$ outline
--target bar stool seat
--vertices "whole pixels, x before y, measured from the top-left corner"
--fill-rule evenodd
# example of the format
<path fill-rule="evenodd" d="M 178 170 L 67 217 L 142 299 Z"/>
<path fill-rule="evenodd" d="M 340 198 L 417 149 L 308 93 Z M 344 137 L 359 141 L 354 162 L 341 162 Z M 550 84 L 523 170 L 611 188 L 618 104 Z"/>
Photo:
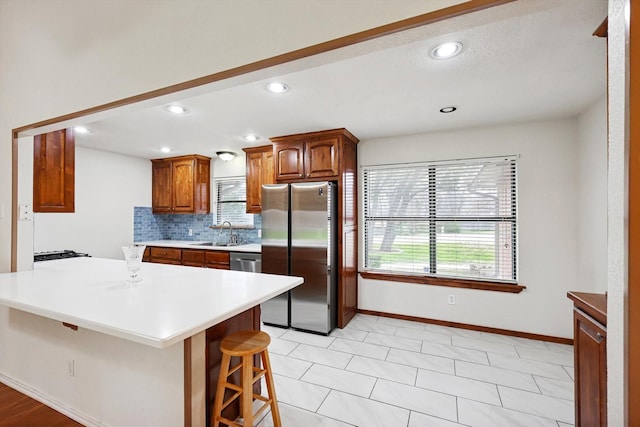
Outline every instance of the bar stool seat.
<path fill-rule="evenodd" d="M 222 357 L 219 376 L 214 403 L 211 421 L 211 427 L 217 427 L 222 423 L 228 426 L 241 427 L 253 427 L 255 419 L 270 406 L 273 420 L 275 427 L 281 427 L 281 423 L 267 348 L 271 340 L 267 333 L 254 330 L 244 330 L 229 335 L 221 340 L 220 347 Z M 244 424 L 222 417 L 222 411 L 236 399 L 240 399 L 240 416 L 244 419 Z M 267 388 L 268 397 L 261 396 L 253 392 L 253 385 L 264 376 Z M 229 382 L 228 376 L 241 369 L 241 386 Z M 253 365 L 253 356 L 259 353 L 262 363 L 262 368 Z M 254 414 L 253 405 L 254 398 L 264 403 Z M 231 368 L 231 357 L 241 357 L 239 364 Z M 224 397 L 227 389 L 233 390 L 233 394 L 226 401 Z"/>

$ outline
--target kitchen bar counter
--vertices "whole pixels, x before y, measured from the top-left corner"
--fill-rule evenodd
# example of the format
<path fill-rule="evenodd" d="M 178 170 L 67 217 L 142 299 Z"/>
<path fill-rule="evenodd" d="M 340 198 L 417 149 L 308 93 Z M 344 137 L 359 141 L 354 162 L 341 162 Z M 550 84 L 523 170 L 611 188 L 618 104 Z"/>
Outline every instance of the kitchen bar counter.
<path fill-rule="evenodd" d="M 245 244 L 233 246 L 210 246 L 198 245 L 198 243 L 202 243 L 205 241 L 191 241 L 169 240 L 157 240 L 155 241 L 136 242 L 136 244 L 143 244 L 147 246 L 163 247 L 167 247 L 185 249 L 205 249 L 221 251 L 236 252 L 240 252 L 261 253 L 261 244 Z"/>
<path fill-rule="evenodd" d="M 302 283 L 302 278 L 179 266 L 143 263 L 140 273 L 144 280 L 132 286 L 126 283 L 127 273 L 124 261 L 85 257 L 36 263 L 33 271 L 0 275 L 0 304 L 88 329 L 158 348 L 166 348 L 259 304 Z"/>
<path fill-rule="evenodd" d="M 87 426 L 117 426 L 206 427 L 215 392 L 220 361 L 219 340 L 238 329 L 260 328 L 260 303 L 302 283 L 302 278 L 172 265 L 143 263 L 141 269 L 142 281 L 132 286 L 126 283 L 127 273 L 124 261 L 85 257 L 35 263 L 34 271 L 0 274 L 0 314 L 7 325 L 1 336 L 3 345 L 0 360 L 0 381 L 35 398 Z"/>

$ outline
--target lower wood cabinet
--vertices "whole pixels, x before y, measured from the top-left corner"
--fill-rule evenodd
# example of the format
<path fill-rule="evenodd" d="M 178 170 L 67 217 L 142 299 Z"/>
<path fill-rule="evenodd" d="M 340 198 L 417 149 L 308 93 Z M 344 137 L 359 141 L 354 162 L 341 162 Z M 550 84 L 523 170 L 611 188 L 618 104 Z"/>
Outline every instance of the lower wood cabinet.
<path fill-rule="evenodd" d="M 230 253 L 223 251 L 213 251 L 205 250 L 205 262 L 204 267 L 222 269 L 230 270 Z"/>
<path fill-rule="evenodd" d="M 149 247 L 145 249 L 145 257 L 148 254 L 147 260 L 143 255 L 143 261 L 148 261 L 158 263 L 180 265 L 182 264 L 182 257 L 180 249 L 160 247 Z"/>
<path fill-rule="evenodd" d="M 182 265 L 191 266 L 202 267 L 205 263 L 205 251 L 201 250 L 190 250 L 182 249 Z"/>
<path fill-rule="evenodd" d="M 574 292 L 569 292 L 568 297 L 574 301 L 574 348 L 575 370 L 574 378 L 575 382 L 575 426 L 590 427 L 603 427 L 607 425 L 607 385 L 606 334 L 606 295 Z"/>
<path fill-rule="evenodd" d="M 187 249 L 160 247 L 155 247 L 151 246 L 146 248 L 143 261 L 148 262 L 190 266 L 208 268 L 212 268 L 230 270 L 230 253 L 225 251 Z"/>

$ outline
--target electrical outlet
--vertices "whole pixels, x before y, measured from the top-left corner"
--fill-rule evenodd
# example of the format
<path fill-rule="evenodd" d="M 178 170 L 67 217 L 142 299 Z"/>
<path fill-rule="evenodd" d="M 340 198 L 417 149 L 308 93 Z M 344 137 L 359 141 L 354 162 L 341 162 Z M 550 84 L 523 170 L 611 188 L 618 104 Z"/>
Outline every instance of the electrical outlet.
<path fill-rule="evenodd" d="M 188 234 L 189 236 L 193 236 L 193 229 L 188 229 Z"/>
<path fill-rule="evenodd" d="M 68 361 L 67 362 L 67 370 L 68 376 L 73 377 L 75 377 L 75 360 L 70 360 Z"/>
<path fill-rule="evenodd" d="M 261 229 L 259 229 L 257 230 L 258 238 L 261 238 L 262 232 L 261 234 Z"/>
<path fill-rule="evenodd" d="M 454 294 L 449 294 L 448 297 L 448 304 L 453 305 L 457 304 L 456 303 L 456 298 Z"/>

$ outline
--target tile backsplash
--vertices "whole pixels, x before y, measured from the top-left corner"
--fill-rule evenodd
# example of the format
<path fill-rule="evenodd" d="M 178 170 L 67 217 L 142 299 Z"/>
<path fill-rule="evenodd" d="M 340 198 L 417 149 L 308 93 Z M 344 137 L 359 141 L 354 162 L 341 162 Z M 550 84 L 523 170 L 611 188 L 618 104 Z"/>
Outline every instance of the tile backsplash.
<path fill-rule="evenodd" d="M 229 229 L 213 229 L 209 228 L 214 222 L 214 214 L 152 214 L 152 207 L 134 207 L 134 241 L 138 242 L 158 240 L 212 241 L 227 241 L 229 237 Z M 261 227 L 261 215 L 254 215 L 254 229 L 233 228 L 234 234 L 238 234 L 240 242 L 247 243 L 260 243 L 259 231 Z M 193 234 L 189 237 L 189 228 Z"/>

